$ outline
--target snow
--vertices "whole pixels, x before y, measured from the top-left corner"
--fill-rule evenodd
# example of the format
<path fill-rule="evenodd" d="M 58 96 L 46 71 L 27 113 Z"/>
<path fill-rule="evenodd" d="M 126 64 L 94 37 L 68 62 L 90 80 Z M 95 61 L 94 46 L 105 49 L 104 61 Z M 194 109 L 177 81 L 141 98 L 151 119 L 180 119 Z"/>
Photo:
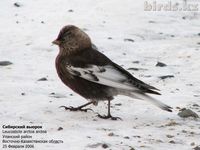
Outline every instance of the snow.
<path fill-rule="evenodd" d="M 186 150 L 191 149 L 200 144 L 200 126 L 199 119 L 191 119 L 193 118 L 182 119 L 177 115 L 178 111 L 177 107 L 191 109 L 200 115 L 200 108 L 192 106 L 195 104 L 200 105 L 200 82 L 199 78 L 200 74 L 200 57 L 199 53 L 200 49 L 199 22 L 200 16 L 199 12 L 181 11 L 168 12 L 164 11 L 158 12 L 154 12 L 144 11 L 144 1 L 138 0 L 114 0 L 107 1 L 105 0 L 76 0 L 72 1 L 68 0 L 52 0 L 51 2 L 47 0 L 23 0 L 15 1 L 0 0 L 0 16 L 1 20 L 0 27 L 0 61 L 7 60 L 14 64 L 7 66 L 0 66 L 0 125 L 42 125 L 47 130 L 48 134 L 33 135 L 39 139 L 50 139 L 63 140 L 65 143 L 57 144 L 35 144 L 35 150 L 53 150 L 57 149 L 62 150 L 103 149 L 102 143 L 108 144 L 108 149 L 116 150 L 124 149 L 157 150 L 179 149 Z M 58 107 L 62 105 L 71 106 L 77 106 L 83 104 L 87 101 L 75 93 L 63 84 L 58 77 L 55 68 L 54 62 L 58 51 L 58 47 L 51 44 L 58 34 L 60 29 L 66 24 L 73 24 L 85 30 L 90 36 L 94 44 L 110 58 L 126 69 L 133 67 L 148 69 L 136 71 L 129 70 L 136 77 L 160 89 L 163 96 L 154 96 L 158 99 L 174 108 L 174 112 L 170 113 L 163 111 L 156 107 L 146 102 L 135 100 L 122 96 L 117 96 L 112 103 L 112 114 L 123 119 L 118 121 L 104 120 L 96 117 L 96 113 L 105 114 L 107 109 L 106 102 L 99 103 L 97 107 L 91 106 L 94 112 L 72 112 L 64 110 Z M 155 67 L 157 60 L 166 63 L 167 67 Z M 163 75 L 174 75 L 174 78 L 170 78 L 162 80 L 158 77 Z M 46 77 L 48 81 L 36 81 L 42 77 Z M 19 3 L 21 7 L 14 7 L 15 2 Z M 124 41 L 124 39 L 133 39 L 134 42 L 128 41 Z M 64 130 L 57 131 L 60 126 Z M 200 6 L 198 1 L 192 1 Z M 131 63 L 134 61 L 139 61 L 139 63 Z M 50 93 L 56 93 L 57 97 Z M 161 3 L 165 1 L 157 0 Z M 181 3 L 183 1 L 175 1 Z"/>

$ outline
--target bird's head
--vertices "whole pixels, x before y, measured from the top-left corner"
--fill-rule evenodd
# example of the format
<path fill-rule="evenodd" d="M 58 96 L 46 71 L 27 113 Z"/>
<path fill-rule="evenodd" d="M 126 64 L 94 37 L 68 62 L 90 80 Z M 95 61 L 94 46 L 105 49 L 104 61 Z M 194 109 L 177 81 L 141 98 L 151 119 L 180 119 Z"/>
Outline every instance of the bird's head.
<path fill-rule="evenodd" d="M 60 50 L 64 53 L 73 53 L 73 52 L 85 49 L 91 47 L 91 41 L 88 35 L 83 31 L 77 27 L 73 25 L 68 25 L 66 26 L 65 26 L 61 29 L 59 34 L 56 40 L 55 39 L 52 43 L 59 46 Z"/>

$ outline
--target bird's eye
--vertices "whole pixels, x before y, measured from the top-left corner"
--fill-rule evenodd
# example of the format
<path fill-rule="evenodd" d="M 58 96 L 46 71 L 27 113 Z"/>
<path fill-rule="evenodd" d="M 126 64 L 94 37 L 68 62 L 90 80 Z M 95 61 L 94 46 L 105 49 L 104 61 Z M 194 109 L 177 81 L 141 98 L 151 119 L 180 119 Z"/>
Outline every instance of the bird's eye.
<path fill-rule="evenodd" d="M 72 32 L 71 31 L 67 31 L 62 35 L 62 39 L 65 40 L 69 40 L 72 36 Z"/>
<path fill-rule="evenodd" d="M 64 36 L 66 36 L 71 35 L 71 31 L 66 31 L 64 34 Z"/>

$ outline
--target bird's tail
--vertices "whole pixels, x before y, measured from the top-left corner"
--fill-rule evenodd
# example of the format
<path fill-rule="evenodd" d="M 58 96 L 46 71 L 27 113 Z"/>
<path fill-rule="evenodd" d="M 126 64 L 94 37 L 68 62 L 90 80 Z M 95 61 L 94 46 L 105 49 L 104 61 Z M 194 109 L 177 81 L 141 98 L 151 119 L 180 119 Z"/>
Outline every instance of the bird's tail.
<path fill-rule="evenodd" d="M 148 95 L 143 93 L 137 92 L 138 93 L 135 92 L 133 93 L 129 93 L 127 96 L 137 99 L 144 100 L 149 102 L 166 111 L 171 112 L 172 112 L 172 107 L 169 106 L 163 103 Z"/>

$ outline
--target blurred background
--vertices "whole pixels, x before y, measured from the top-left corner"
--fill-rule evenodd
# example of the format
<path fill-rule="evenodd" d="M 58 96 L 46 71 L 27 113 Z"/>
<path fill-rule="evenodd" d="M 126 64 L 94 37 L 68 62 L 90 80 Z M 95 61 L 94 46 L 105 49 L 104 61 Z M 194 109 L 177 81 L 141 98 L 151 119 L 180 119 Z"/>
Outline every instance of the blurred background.
<path fill-rule="evenodd" d="M 200 135 L 199 130 L 199 122 L 193 119 L 185 120 L 181 118 L 177 115 L 181 108 L 188 108 L 200 114 L 200 28 L 200 1 L 196 0 L 133 0 L 51 0 L 21 0 L 17 1 L 13 0 L 1 0 L 0 3 L 0 82 L 0 119 L 2 124 L 10 123 L 27 124 L 31 123 L 44 125 L 51 135 L 47 134 L 47 138 L 61 138 L 65 144 L 53 145 L 36 145 L 36 149 L 66 149 L 91 149 L 92 147 L 103 149 L 102 143 L 107 145 L 110 149 L 184 149 L 190 149 L 198 147 Z M 57 36 L 62 27 L 70 24 L 76 25 L 88 33 L 98 49 L 114 61 L 121 65 L 136 77 L 161 89 L 162 96 L 156 97 L 167 104 L 174 107 L 174 113 L 169 114 L 158 109 L 151 105 L 138 101 L 134 101 L 128 98 L 119 96 L 113 102 L 113 115 L 123 118 L 123 121 L 115 122 L 97 119 L 94 113 L 79 113 L 67 112 L 57 107 L 63 105 L 74 105 L 82 104 L 86 101 L 81 97 L 62 84 L 60 80 L 57 76 L 54 63 L 59 49 L 51 43 Z M 97 112 L 106 113 L 106 104 L 103 103 L 96 107 L 91 108 Z M 63 131 L 57 132 L 59 127 L 63 127 Z M 43 138 L 42 135 L 37 138 Z"/>

